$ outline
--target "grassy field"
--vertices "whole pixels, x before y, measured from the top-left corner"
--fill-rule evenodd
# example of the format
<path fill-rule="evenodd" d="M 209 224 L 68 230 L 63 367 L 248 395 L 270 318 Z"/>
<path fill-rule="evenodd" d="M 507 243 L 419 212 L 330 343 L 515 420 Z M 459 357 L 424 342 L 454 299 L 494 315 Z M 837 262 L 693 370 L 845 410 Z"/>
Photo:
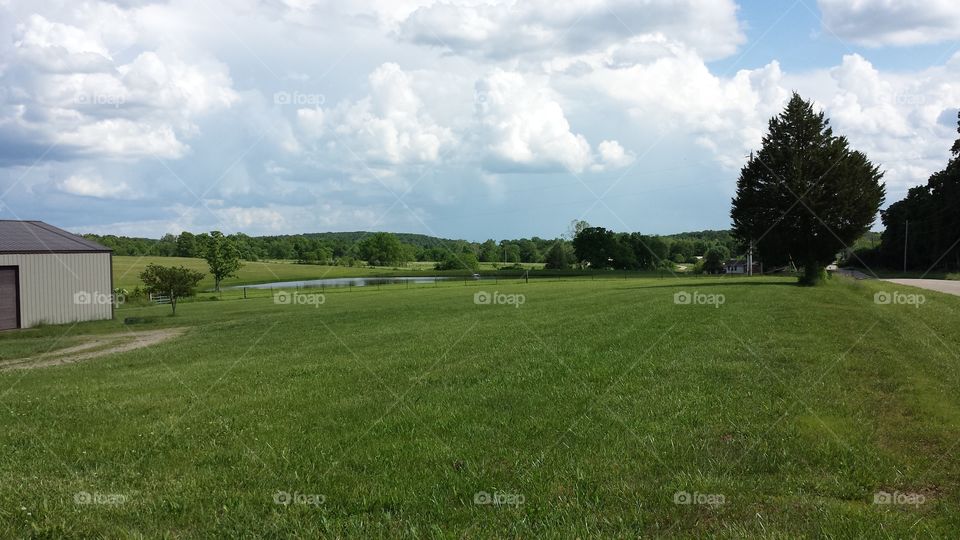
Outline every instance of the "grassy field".
<path fill-rule="evenodd" d="M 280 281 L 302 280 L 328 278 L 401 275 L 409 272 L 387 268 L 350 267 L 310 265 L 295 264 L 291 261 L 270 261 L 268 262 L 245 262 L 236 277 L 224 281 L 222 286 L 228 286 Z M 183 266 L 206 273 L 207 277 L 200 283 L 200 289 L 210 289 L 215 285 L 208 271 L 207 263 L 203 259 L 174 257 L 149 257 L 115 256 L 113 265 L 114 281 L 115 287 L 131 288 L 141 285 L 139 275 L 149 263 L 153 263 L 165 266 Z"/>
<path fill-rule="evenodd" d="M 960 299 L 924 290 L 922 306 L 875 304 L 873 295 L 891 284 L 835 280 L 811 290 L 774 277 L 500 282 L 491 304 L 475 303 L 476 293 L 494 293 L 490 283 L 476 282 L 409 289 L 398 286 L 326 292 L 322 302 L 277 304 L 269 297 L 184 304 L 174 319 L 166 306 L 120 309 L 118 317 L 155 317 L 137 328 L 188 327 L 186 335 L 160 345 L 67 366 L 0 373 L 0 537 L 252 537 L 322 536 L 511 537 L 950 537 L 960 528 L 960 460 L 955 459 L 960 432 Z M 117 321 L 0 334 L 2 355 L 62 347 L 95 334 L 128 331 Z"/>

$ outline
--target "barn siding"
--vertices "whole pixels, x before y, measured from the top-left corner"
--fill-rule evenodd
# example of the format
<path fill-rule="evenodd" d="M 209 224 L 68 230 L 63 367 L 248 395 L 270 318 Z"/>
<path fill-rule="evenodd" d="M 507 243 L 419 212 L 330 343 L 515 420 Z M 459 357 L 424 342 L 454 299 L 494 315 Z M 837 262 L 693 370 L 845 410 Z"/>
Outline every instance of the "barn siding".
<path fill-rule="evenodd" d="M 104 297 L 111 294 L 111 253 L 59 253 L 55 254 L 0 254 L 0 266 L 19 266 L 21 326 L 26 329 L 39 323 L 60 324 L 84 321 L 111 319 L 113 315 L 112 305 L 106 302 L 85 304 L 75 302 L 75 293 L 83 292 Z"/>

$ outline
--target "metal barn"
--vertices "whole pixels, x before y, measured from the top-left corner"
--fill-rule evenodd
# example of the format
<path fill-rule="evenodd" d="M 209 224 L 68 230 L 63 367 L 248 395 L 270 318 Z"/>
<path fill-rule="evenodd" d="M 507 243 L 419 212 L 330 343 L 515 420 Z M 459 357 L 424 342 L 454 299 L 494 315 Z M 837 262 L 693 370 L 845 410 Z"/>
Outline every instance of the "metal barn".
<path fill-rule="evenodd" d="M 60 324 L 113 318 L 114 306 L 112 292 L 112 251 L 106 247 L 40 221 L 22 221 L 0 220 L 0 330 L 27 328 L 41 324 Z"/>

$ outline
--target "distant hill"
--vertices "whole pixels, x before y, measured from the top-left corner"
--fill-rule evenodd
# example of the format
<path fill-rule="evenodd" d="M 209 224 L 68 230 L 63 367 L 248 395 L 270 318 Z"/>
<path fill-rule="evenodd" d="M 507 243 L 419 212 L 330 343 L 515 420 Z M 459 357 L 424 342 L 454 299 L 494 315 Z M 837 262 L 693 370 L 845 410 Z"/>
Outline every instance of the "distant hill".
<path fill-rule="evenodd" d="M 343 242 L 344 243 L 352 244 L 374 233 L 365 231 L 356 231 L 354 232 L 335 232 L 307 233 L 300 235 L 287 235 L 276 237 L 254 237 L 257 238 L 288 238 L 303 237 L 333 243 Z M 427 235 L 410 233 L 393 233 L 401 242 L 415 246 L 427 249 L 440 246 L 458 241 L 458 240 L 435 237 Z"/>
<path fill-rule="evenodd" d="M 729 230 L 705 230 L 699 231 L 677 233 L 668 235 L 664 235 L 664 238 L 675 239 L 686 239 L 710 241 L 714 241 L 723 243 L 733 239 L 732 232 Z"/>

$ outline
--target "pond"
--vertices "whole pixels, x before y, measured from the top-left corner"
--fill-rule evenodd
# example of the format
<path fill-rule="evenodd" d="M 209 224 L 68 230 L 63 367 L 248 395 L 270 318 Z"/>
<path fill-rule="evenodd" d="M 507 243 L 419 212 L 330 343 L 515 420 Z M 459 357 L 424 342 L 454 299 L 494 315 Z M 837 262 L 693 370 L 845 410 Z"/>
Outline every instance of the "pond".
<path fill-rule="evenodd" d="M 466 278 L 458 277 L 422 276 L 418 277 L 367 277 L 345 278 L 335 278 L 308 280 L 275 282 L 249 285 L 225 287 L 232 289 L 240 289 L 244 288 L 257 289 L 308 288 L 321 287 L 359 287 L 392 284 L 432 284 L 438 281 L 455 280 L 476 280 L 481 278 L 475 276 Z"/>

